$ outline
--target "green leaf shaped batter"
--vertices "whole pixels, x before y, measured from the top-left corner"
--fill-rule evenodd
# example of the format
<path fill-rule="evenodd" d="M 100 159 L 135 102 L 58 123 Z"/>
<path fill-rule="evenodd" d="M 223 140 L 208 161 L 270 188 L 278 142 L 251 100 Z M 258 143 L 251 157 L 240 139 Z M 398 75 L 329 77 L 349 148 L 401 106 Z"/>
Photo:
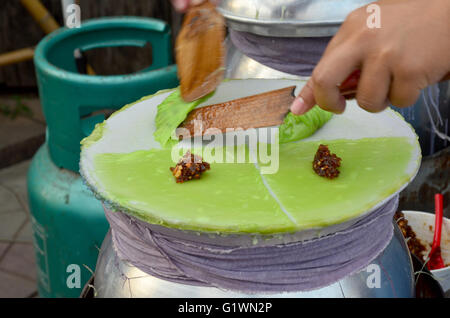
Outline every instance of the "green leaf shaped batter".
<path fill-rule="evenodd" d="M 311 135 L 320 128 L 327 122 L 331 119 L 332 113 L 326 111 L 322 109 L 318 106 L 314 106 L 311 110 L 306 113 L 302 115 L 294 115 L 293 113 L 289 112 L 287 116 L 285 117 L 284 122 L 279 128 L 279 143 L 285 143 L 302 139 L 307 137 Z"/>
<path fill-rule="evenodd" d="M 213 92 L 199 99 L 192 102 L 185 102 L 181 96 L 180 90 L 178 87 L 174 92 L 167 97 L 162 103 L 158 105 L 158 111 L 155 120 L 156 128 L 154 135 L 155 140 L 159 142 L 163 148 L 165 147 L 170 139 L 172 134 L 175 130 L 185 119 L 189 113 L 191 111 L 197 106 L 211 97 L 215 93 Z"/>

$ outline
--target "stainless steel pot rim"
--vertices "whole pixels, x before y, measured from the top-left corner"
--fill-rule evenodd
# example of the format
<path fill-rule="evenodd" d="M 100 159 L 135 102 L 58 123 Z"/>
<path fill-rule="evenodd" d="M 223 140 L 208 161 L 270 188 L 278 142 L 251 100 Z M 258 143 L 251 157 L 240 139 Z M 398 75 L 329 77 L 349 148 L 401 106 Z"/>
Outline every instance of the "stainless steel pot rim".
<path fill-rule="evenodd" d="M 336 26 L 342 24 L 343 19 L 329 20 L 314 20 L 310 21 L 292 20 L 283 20 L 275 21 L 277 20 L 259 19 L 255 19 L 242 16 L 239 16 L 232 14 L 225 10 L 220 8 L 216 8 L 227 20 L 257 25 L 276 26 L 282 26 L 284 25 L 300 27 L 305 26 L 314 26 L 319 27 Z"/>
<path fill-rule="evenodd" d="M 288 20 L 280 21 L 258 20 L 226 14 L 226 11 L 218 9 L 226 18 L 226 22 L 229 27 L 237 31 L 253 33 L 264 36 L 287 37 L 326 37 L 333 36 L 337 31 L 342 23 L 342 20 L 312 21 L 304 21 Z"/>
<path fill-rule="evenodd" d="M 351 11 L 368 4 L 374 0 L 342 0 L 338 1 L 332 0 L 279 0 L 275 1 L 267 0 L 253 0 L 249 1 L 233 0 L 221 0 L 217 7 L 217 9 L 225 18 L 229 27 L 236 30 L 249 32 L 265 36 L 286 37 L 316 37 L 331 36 L 335 34 L 344 20 Z"/>

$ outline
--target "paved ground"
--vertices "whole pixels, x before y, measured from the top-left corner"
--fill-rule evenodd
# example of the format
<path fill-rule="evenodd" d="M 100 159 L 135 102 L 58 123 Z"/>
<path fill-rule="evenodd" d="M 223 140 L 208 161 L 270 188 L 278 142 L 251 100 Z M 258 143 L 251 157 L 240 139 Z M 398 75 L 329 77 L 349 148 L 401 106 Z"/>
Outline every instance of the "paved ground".
<path fill-rule="evenodd" d="M 26 184 L 26 174 L 30 161 L 26 161 L 10 167 L 0 170 L 0 277 L 0 298 L 5 297 L 34 297 L 37 295 L 36 279 L 36 272 L 31 228 L 30 223 L 28 207 Z"/>
<path fill-rule="evenodd" d="M 32 234 L 28 206 L 26 183 L 26 174 L 31 160 L 22 161 L 26 158 L 30 158 L 43 141 L 45 132 L 45 122 L 38 96 L 31 94 L 23 94 L 21 95 L 0 95 L 0 102 L 0 297 L 33 297 L 37 296 L 35 258 L 32 240 Z"/>
<path fill-rule="evenodd" d="M 0 169 L 30 158 L 44 141 L 45 137 L 45 121 L 38 97 L 31 94 L 24 94 L 22 95 L 0 95 Z"/>

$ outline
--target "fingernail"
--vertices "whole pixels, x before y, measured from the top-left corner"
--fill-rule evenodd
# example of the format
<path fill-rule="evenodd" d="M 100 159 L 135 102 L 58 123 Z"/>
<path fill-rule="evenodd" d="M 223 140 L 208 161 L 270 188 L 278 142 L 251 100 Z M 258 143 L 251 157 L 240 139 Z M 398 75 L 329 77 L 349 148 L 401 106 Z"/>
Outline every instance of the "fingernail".
<path fill-rule="evenodd" d="M 302 114 L 306 111 L 307 107 L 302 97 L 297 97 L 292 104 L 290 108 L 291 112 L 297 115 L 301 115 Z"/>
<path fill-rule="evenodd" d="M 345 97 L 341 95 L 339 98 L 339 108 L 335 113 L 339 114 L 343 113 L 346 107 L 346 101 Z"/>
<path fill-rule="evenodd" d="M 193 6 L 198 5 L 204 2 L 204 0 L 191 0 L 190 5 Z"/>
<path fill-rule="evenodd" d="M 172 3 L 172 4 L 177 11 L 183 11 L 185 10 L 187 6 L 187 2 L 182 0 L 173 0 Z"/>

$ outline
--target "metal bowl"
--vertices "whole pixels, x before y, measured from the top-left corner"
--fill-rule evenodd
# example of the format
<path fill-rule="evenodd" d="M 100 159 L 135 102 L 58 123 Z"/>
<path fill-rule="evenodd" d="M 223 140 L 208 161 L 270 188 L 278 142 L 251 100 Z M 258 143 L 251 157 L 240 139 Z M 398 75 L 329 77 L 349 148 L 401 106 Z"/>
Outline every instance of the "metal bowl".
<path fill-rule="evenodd" d="M 205 287 L 180 284 L 164 280 L 148 275 L 136 267 L 118 257 L 109 232 L 103 243 L 97 264 L 95 275 L 94 293 L 96 297 L 180 297 L 184 298 L 213 297 L 288 297 L 296 298 L 301 297 L 331 297 L 335 298 L 354 297 L 414 297 L 414 291 L 413 270 L 410 255 L 401 232 L 394 222 L 394 235 L 391 241 L 384 251 L 365 269 L 324 288 L 306 292 L 296 292 L 272 294 L 246 294 L 235 291 L 224 290 L 213 287 Z M 371 285 L 372 278 L 379 273 L 380 286 Z"/>
<path fill-rule="evenodd" d="M 275 1 L 271 0 L 252 0 L 248 1 L 236 0 L 221 0 L 217 8 L 218 10 L 226 19 L 228 26 L 237 31 L 244 31 L 267 36 L 290 37 L 316 37 L 331 36 L 335 34 L 342 23 L 350 12 L 373 1 L 373 0 L 282 0 Z"/>

